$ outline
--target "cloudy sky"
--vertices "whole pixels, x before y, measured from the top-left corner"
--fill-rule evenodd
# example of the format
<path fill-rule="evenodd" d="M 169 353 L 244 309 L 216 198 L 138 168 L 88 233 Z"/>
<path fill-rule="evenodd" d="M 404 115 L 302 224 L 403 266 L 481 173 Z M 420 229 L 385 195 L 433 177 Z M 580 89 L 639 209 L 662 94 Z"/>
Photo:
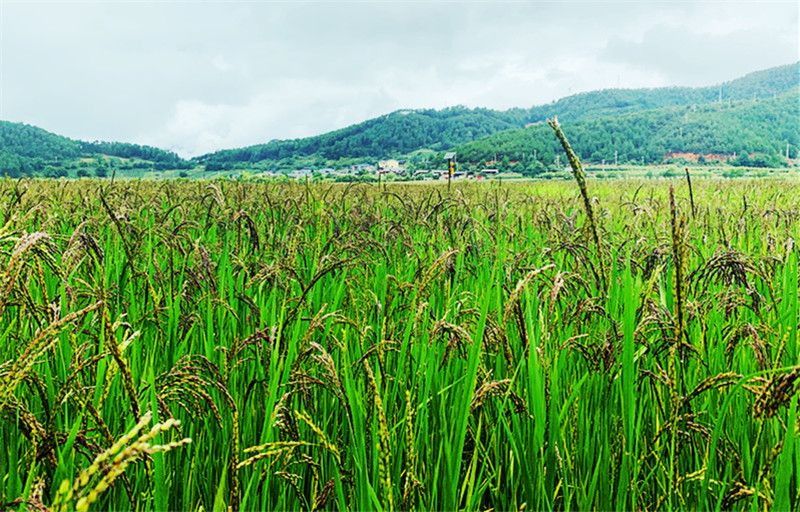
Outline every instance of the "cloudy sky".
<path fill-rule="evenodd" d="M 460 105 L 502 108 L 540 104 L 573 93 L 601 88 L 714 84 L 748 72 L 800 60 L 800 8 L 796 2 L 749 3 L 737 2 L 617 3 L 601 2 L 515 3 L 487 2 L 178 2 L 136 1 L 50 2 L 0 0 L 0 119 L 30 123 L 74 138 L 130 141 L 161 146 L 189 157 L 213 150 L 321 133 L 401 108 L 441 107 Z"/>

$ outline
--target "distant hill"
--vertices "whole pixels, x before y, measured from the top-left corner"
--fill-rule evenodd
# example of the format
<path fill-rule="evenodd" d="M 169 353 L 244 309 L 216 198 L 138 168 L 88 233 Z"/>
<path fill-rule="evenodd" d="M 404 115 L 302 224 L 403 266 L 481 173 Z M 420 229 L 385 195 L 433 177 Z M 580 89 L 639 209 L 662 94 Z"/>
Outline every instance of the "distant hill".
<path fill-rule="evenodd" d="M 607 89 L 577 94 L 563 98 L 549 104 L 515 112 L 523 118 L 526 124 L 541 121 L 556 115 L 563 121 L 576 121 L 623 114 L 645 110 L 674 106 L 698 105 L 731 100 L 750 100 L 774 97 L 800 85 L 800 62 L 751 73 L 737 79 L 708 87 L 673 87 L 642 89 Z"/>
<path fill-rule="evenodd" d="M 781 165 L 781 160 L 776 158 L 783 153 L 788 142 L 795 154 L 800 146 L 800 88 L 796 88 L 766 99 L 727 101 L 687 106 L 667 107 L 624 114 L 586 119 L 563 123 L 564 129 L 574 148 L 586 162 L 657 163 L 670 158 L 670 154 L 679 153 L 702 155 L 725 159 L 736 155 L 737 160 L 733 162 L 745 165 Z M 489 165 L 503 168 L 534 172 L 552 164 L 562 151 L 548 126 L 541 122 L 526 128 L 504 131 L 482 139 L 455 147 L 461 164 Z"/>
<path fill-rule="evenodd" d="M 291 166 L 300 162 L 320 165 L 347 158 L 368 158 L 375 159 L 400 156 L 421 149 L 441 150 L 479 139 L 495 133 L 536 123 L 554 115 L 567 122 L 613 117 L 648 110 L 680 106 L 704 105 L 722 101 L 766 99 L 783 93 L 800 83 L 800 62 L 749 74 L 740 78 L 714 86 L 697 88 L 679 87 L 644 89 L 610 89 L 572 95 L 549 104 L 525 109 L 520 108 L 503 111 L 459 107 L 440 110 L 408 110 L 396 112 L 318 136 L 291 140 L 276 140 L 265 144 L 221 151 L 201 156 L 195 159 L 211 169 L 231 168 L 240 165 L 248 166 L 262 162 L 266 165 Z"/>
<path fill-rule="evenodd" d="M 454 107 L 441 110 L 402 110 L 318 136 L 292 140 L 277 140 L 264 144 L 237 149 L 225 150 L 202 156 L 196 159 L 211 168 L 227 167 L 235 163 L 255 163 L 263 161 L 277 161 L 300 157 L 315 156 L 322 160 L 337 160 L 347 158 L 378 158 L 401 155 L 423 148 L 436 150 L 445 149 L 464 142 L 474 140 L 504 130 L 519 127 L 520 121 L 505 113 L 486 109 L 470 109 L 463 107 Z"/>
<path fill-rule="evenodd" d="M 121 159 L 132 160 L 129 165 L 138 166 L 144 169 L 175 169 L 189 167 L 191 164 L 174 153 L 153 147 L 134 144 L 114 142 L 88 142 L 70 139 L 27 124 L 0 121 L 0 174 L 16 177 L 40 172 L 47 167 L 53 170 L 71 166 L 79 167 L 81 159 L 97 159 L 101 156 L 104 161 L 110 156 L 109 162 L 114 162 Z"/>
<path fill-rule="evenodd" d="M 731 81 L 708 87 L 675 87 L 644 89 L 609 89 L 576 94 L 545 105 L 499 111 L 482 108 L 453 107 L 440 110 L 426 109 L 398 111 L 318 136 L 291 140 L 275 140 L 264 144 L 215 152 L 187 161 L 172 152 L 148 146 L 116 142 L 86 142 L 67 138 L 27 124 L 0 121 L 0 175 L 15 176 L 37 175 L 52 176 L 96 174 L 103 175 L 115 168 L 143 172 L 204 166 L 206 170 L 247 169 L 291 169 L 301 167 L 341 166 L 392 157 L 427 163 L 436 152 L 457 148 L 460 163 L 483 162 L 499 158 L 531 171 L 552 164 L 558 149 L 542 121 L 557 114 L 582 155 L 593 162 L 618 161 L 660 162 L 669 152 L 759 154 L 777 161 L 787 142 L 798 148 L 798 86 L 800 82 L 800 62 L 752 73 Z"/>

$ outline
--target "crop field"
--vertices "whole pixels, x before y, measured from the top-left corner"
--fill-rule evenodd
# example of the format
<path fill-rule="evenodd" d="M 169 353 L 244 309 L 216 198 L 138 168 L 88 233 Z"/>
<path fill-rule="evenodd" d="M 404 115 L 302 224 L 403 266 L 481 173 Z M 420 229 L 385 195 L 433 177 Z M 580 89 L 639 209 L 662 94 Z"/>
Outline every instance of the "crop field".
<path fill-rule="evenodd" d="M 675 180 L 588 181 L 586 201 L 575 182 L 439 184 L 313 184 L 216 181 L 2 180 L 0 193 L 0 509 L 25 510 L 555 510 L 797 510 L 800 503 L 798 296 L 800 241 L 800 182 L 789 180 Z"/>

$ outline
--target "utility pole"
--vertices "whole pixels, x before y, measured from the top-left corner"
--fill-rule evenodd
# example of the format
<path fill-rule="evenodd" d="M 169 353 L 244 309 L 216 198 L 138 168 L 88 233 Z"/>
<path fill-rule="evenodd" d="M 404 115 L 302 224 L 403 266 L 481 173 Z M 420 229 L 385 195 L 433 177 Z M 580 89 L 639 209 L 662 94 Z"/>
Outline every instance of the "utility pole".
<path fill-rule="evenodd" d="M 456 153 L 454 152 L 449 152 L 445 154 L 445 158 L 448 163 L 448 193 L 451 188 L 451 183 L 454 176 L 455 169 L 455 165 Z"/>
<path fill-rule="evenodd" d="M 618 152 L 615 148 L 614 165 L 617 166 L 618 166 Z"/>
<path fill-rule="evenodd" d="M 786 148 L 786 159 L 789 160 L 790 152 L 790 145 L 787 141 Z"/>

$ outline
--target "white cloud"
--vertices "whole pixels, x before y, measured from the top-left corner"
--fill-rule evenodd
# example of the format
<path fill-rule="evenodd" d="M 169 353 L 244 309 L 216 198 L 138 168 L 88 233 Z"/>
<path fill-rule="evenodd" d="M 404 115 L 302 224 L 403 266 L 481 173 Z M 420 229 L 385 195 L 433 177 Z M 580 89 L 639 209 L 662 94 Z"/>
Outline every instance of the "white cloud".
<path fill-rule="evenodd" d="M 192 156 L 215 150 L 265 142 L 275 138 L 294 138 L 312 135 L 320 132 L 320 126 L 340 127 L 357 122 L 380 113 L 380 105 L 386 104 L 383 92 L 372 88 L 347 86 L 322 80 L 304 79 L 285 79 L 272 84 L 268 90 L 246 98 L 241 103 L 212 103 L 196 99 L 177 101 L 167 117 L 155 131 L 138 134 L 136 138 L 144 143 L 160 145 L 174 150 L 184 155 Z M 308 112 L 304 116 L 297 112 Z"/>
<path fill-rule="evenodd" d="M 682 3 L 410 3 L 406 4 L 174 3 L 81 3 L 33 4 L 3 1 L 3 113 L 6 119 L 23 121 L 78 138 L 127 140 L 170 148 L 185 155 L 319 133 L 402 108 L 439 108 L 459 104 L 500 108 L 537 105 L 571 93 L 607 87 L 630 87 L 714 83 L 750 71 L 798 59 L 798 5 L 791 3 L 756 4 L 704 2 Z"/>

